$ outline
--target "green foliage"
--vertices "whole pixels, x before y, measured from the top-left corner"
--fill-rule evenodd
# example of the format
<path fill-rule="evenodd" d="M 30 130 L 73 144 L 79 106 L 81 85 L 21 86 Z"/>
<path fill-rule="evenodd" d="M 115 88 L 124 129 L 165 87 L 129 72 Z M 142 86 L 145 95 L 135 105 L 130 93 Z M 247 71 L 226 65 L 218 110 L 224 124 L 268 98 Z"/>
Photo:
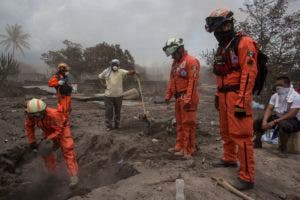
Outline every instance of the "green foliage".
<path fill-rule="evenodd" d="M 9 75 L 14 75 L 18 74 L 19 70 L 18 71 L 19 63 L 15 60 L 14 60 L 12 55 L 10 54 L 1 53 L 0 60 L 0 84 L 4 84 L 3 83 L 8 80 L 7 79 Z"/>
<path fill-rule="evenodd" d="M 79 80 L 81 73 L 97 73 L 103 70 L 108 67 L 111 60 L 115 58 L 119 59 L 122 67 L 129 69 L 135 66 L 134 61 L 132 56 L 128 50 L 123 51 L 119 45 L 109 44 L 104 42 L 98 44 L 93 47 L 89 47 L 84 50 L 80 44 L 74 43 L 68 40 L 63 41 L 63 43 L 66 46 L 60 50 L 54 51 L 50 51 L 42 54 L 42 59 L 45 63 L 51 67 L 56 67 L 58 63 L 63 62 L 68 63 L 71 67 L 71 73 L 75 78 Z"/>
<path fill-rule="evenodd" d="M 299 71 L 300 51 L 300 42 L 299 44 L 300 36 L 300 9 L 292 13 L 288 13 L 288 7 L 289 5 L 287 0 L 249 0 L 244 3 L 245 8 L 241 9 L 247 16 L 246 20 L 240 23 L 239 25 L 245 32 L 253 37 L 257 42 L 261 50 L 269 56 L 269 79 L 273 80 L 275 76 L 284 74 L 286 75 L 291 74 L 291 72 Z"/>
<path fill-rule="evenodd" d="M 79 79 L 79 74 L 83 71 L 85 62 L 84 60 L 82 47 L 80 44 L 74 43 L 68 40 L 63 41 L 64 46 L 66 47 L 62 49 L 57 51 L 48 51 L 47 53 L 43 53 L 41 58 L 45 63 L 51 67 L 56 68 L 59 63 L 64 62 L 71 66 L 71 73 L 75 78 Z"/>
<path fill-rule="evenodd" d="M 120 60 L 121 64 L 122 67 L 126 68 L 130 68 L 134 67 L 134 60 L 129 51 L 127 50 L 123 51 L 118 44 L 116 45 L 111 45 L 107 43 L 103 42 L 93 47 L 86 48 L 83 54 L 86 64 L 86 71 L 88 72 L 92 72 L 102 70 L 108 67 L 109 64 L 112 59 L 116 58 Z"/>

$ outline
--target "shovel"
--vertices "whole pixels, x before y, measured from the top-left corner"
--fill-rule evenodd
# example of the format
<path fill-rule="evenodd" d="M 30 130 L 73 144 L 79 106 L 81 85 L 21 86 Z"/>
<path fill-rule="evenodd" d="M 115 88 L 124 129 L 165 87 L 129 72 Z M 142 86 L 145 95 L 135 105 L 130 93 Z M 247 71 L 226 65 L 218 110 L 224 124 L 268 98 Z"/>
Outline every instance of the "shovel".
<path fill-rule="evenodd" d="M 151 119 L 149 115 L 149 113 L 146 109 L 143 95 L 142 90 L 140 78 L 137 75 L 136 77 L 138 84 L 139 90 L 141 97 L 141 102 L 143 110 L 143 114 L 142 114 L 138 117 L 140 118 L 147 122 L 150 127 L 150 125 Z"/>

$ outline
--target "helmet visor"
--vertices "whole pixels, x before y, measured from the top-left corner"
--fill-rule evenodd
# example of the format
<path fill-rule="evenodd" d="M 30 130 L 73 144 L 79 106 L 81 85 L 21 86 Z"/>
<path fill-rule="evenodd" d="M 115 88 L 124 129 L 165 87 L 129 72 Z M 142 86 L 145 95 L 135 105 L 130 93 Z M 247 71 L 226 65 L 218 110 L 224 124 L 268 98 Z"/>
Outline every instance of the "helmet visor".
<path fill-rule="evenodd" d="M 206 23 L 205 28 L 208 32 L 212 32 L 214 31 L 221 26 L 224 22 L 228 20 L 226 17 L 207 17 L 206 19 Z"/>

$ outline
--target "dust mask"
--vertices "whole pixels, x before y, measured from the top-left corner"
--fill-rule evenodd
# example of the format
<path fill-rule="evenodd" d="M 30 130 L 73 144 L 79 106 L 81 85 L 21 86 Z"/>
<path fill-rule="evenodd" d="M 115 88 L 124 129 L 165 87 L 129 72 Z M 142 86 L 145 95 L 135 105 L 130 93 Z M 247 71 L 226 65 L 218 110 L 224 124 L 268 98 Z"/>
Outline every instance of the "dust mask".
<path fill-rule="evenodd" d="M 112 69 L 113 71 L 117 71 L 119 67 L 117 66 L 113 66 Z"/>
<path fill-rule="evenodd" d="M 276 93 L 277 91 L 278 95 L 285 96 L 287 95 L 290 89 L 291 88 L 280 87 L 282 86 L 277 86 L 276 89 Z"/>

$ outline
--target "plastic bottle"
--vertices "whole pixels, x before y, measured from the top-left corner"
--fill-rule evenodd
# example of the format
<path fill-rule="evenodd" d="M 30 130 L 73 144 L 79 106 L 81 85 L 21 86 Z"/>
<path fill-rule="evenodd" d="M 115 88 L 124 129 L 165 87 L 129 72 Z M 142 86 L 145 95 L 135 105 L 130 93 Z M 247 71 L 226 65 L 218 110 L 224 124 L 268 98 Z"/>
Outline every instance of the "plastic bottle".
<path fill-rule="evenodd" d="M 185 200 L 184 191 L 184 180 L 182 179 L 176 179 L 176 200 Z"/>

